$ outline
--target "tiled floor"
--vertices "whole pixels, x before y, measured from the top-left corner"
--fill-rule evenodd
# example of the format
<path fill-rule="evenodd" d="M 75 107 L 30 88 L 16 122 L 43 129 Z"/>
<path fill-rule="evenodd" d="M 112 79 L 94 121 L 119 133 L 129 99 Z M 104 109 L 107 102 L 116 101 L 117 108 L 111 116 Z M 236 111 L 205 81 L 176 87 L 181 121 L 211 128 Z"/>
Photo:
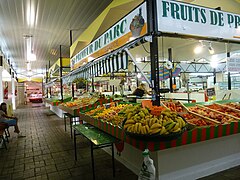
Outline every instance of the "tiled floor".
<path fill-rule="evenodd" d="M 28 108 L 24 107 L 17 109 L 16 114 L 19 119 L 20 130 L 28 137 L 24 138 L 17 138 L 13 132 L 13 128 L 10 128 L 11 137 L 8 146 L 8 150 L 2 149 L 0 151 L 0 180 L 17 179 L 57 179 L 55 180 L 64 179 L 76 179 L 85 180 L 92 179 L 92 174 L 90 150 L 90 146 L 87 140 L 79 136 L 77 139 L 78 141 L 78 161 L 74 162 L 74 155 L 73 142 L 70 136 L 69 125 L 67 133 L 64 130 L 64 124 L 62 120 L 56 116 L 49 113 L 48 109 L 43 107 L 39 104 L 35 104 L 34 106 L 28 105 Z M 108 180 L 113 179 L 112 175 L 111 156 L 104 151 L 99 149 L 94 151 L 95 163 L 95 171 L 96 179 Z M 137 179 L 137 176 L 120 163 L 116 161 L 116 180 L 133 180 Z"/>
<path fill-rule="evenodd" d="M 48 109 L 41 106 L 41 104 L 30 105 L 17 109 L 16 114 L 19 118 L 21 131 L 28 137 L 19 139 L 13 132 L 13 128 L 11 128 L 11 135 L 10 142 L 8 145 L 8 150 L 2 149 L 0 151 L 0 180 L 17 179 L 21 180 L 24 179 L 42 179 L 65 180 L 69 179 L 90 180 L 92 179 L 92 173 L 90 151 L 89 143 L 86 139 L 78 137 L 78 161 L 74 162 L 74 155 L 73 142 L 70 137 L 69 125 L 67 133 L 64 130 L 64 124 L 62 120 L 48 111 Z M 102 150 L 94 150 L 95 160 L 96 179 L 105 180 L 109 180 L 113 179 L 120 180 L 136 180 L 137 176 L 120 163 L 116 161 L 116 178 L 112 178 L 111 160 L 111 156 Z M 240 180 L 240 167 L 236 167 L 204 178 L 200 180 Z"/>

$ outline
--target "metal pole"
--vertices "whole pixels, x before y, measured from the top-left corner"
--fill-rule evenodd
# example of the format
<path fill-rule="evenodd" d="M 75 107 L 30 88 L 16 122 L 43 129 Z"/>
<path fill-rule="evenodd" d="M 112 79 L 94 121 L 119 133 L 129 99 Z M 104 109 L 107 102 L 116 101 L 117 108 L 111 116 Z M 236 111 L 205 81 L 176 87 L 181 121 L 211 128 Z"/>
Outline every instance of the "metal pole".
<path fill-rule="evenodd" d="M 92 77 L 92 92 L 94 92 L 94 77 Z"/>
<path fill-rule="evenodd" d="M 72 30 L 70 30 L 70 48 L 72 45 L 72 41 L 73 43 L 72 36 Z M 72 98 L 74 98 L 74 85 L 73 82 L 71 86 L 73 87 L 71 87 L 72 89 Z"/>
<path fill-rule="evenodd" d="M 229 71 L 228 74 L 228 90 L 231 90 L 231 75 Z M 227 52 L 227 59 L 230 58 L 230 52 Z"/>
<path fill-rule="evenodd" d="M 49 72 L 48 82 L 51 81 L 51 74 L 50 73 L 52 72 Z M 50 93 L 49 91 L 50 96 L 49 99 L 51 96 L 51 87 L 49 87 L 49 89 Z M 50 68 L 50 59 L 49 61 L 49 70 Z"/>
<path fill-rule="evenodd" d="M 151 33 L 152 35 L 152 40 L 150 43 L 150 50 L 151 68 L 151 75 L 152 93 L 152 99 L 153 105 L 161 106 L 160 105 L 160 101 L 159 82 L 159 69 L 158 44 L 157 27 L 157 23 L 156 16 L 157 18 L 156 1 L 154 0 L 148 0 L 146 1 L 147 5 L 147 11 L 148 29 L 148 33 Z"/>
<path fill-rule="evenodd" d="M 60 72 L 59 70 L 60 74 L 60 88 L 61 100 L 63 103 L 63 89 L 62 76 L 62 45 L 60 45 Z"/>
<path fill-rule="evenodd" d="M 170 90 L 171 94 L 173 92 L 173 88 L 172 75 L 172 68 L 170 68 L 169 71 L 169 78 Z M 172 64 L 172 48 L 168 48 L 168 59 Z"/>
<path fill-rule="evenodd" d="M 136 77 L 136 82 L 137 88 L 139 85 L 139 83 L 137 75 L 137 67 L 138 66 L 134 65 Z"/>
<path fill-rule="evenodd" d="M 213 69 L 214 73 L 213 71 L 214 77 L 213 82 L 215 86 L 216 82 L 216 68 Z"/>

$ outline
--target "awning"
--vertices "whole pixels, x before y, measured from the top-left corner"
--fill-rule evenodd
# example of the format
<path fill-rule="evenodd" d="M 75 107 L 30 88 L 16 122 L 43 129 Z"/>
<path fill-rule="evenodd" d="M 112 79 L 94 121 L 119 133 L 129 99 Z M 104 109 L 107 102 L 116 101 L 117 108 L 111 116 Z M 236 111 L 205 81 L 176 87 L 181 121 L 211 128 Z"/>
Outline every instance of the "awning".
<path fill-rule="evenodd" d="M 146 42 L 146 40 L 145 36 L 144 36 L 132 41 L 124 46 L 107 54 L 88 63 L 71 72 L 67 75 L 62 77 L 63 83 L 64 84 L 71 83 L 77 78 L 82 78 L 87 79 L 91 78 L 105 74 L 122 71 L 124 71 L 128 69 L 129 56 L 127 52 L 125 50 L 126 48 L 129 49 L 137 46 L 145 42 Z"/>

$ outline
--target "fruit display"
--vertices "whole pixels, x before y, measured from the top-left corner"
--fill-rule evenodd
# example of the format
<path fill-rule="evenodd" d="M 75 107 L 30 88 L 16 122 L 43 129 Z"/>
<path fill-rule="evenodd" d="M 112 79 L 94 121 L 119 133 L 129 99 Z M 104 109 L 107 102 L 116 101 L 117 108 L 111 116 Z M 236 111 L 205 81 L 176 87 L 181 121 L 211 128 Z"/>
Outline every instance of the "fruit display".
<path fill-rule="evenodd" d="M 162 111 L 166 110 L 166 108 L 162 106 L 153 106 L 150 108 L 150 112 L 152 115 L 159 116 L 160 115 Z"/>
<path fill-rule="evenodd" d="M 176 103 L 172 102 L 171 102 L 162 101 L 161 103 L 172 111 L 179 112 L 183 112 L 184 109 L 181 103 L 177 102 Z"/>
<path fill-rule="evenodd" d="M 117 114 L 122 110 L 132 106 L 131 104 L 121 104 L 117 106 L 113 106 L 109 108 L 104 108 L 102 112 L 100 112 L 93 116 L 95 118 L 102 120 L 102 121 L 112 123 L 114 125 L 121 125 L 123 120 L 124 120 L 125 117 L 122 115 Z"/>
<path fill-rule="evenodd" d="M 229 108 L 229 107 L 214 103 L 215 104 L 207 105 L 205 106 L 211 109 L 213 109 L 220 112 L 234 116 L 238 118 L 240 118 L 240 112 L 239 114 L 238 110 L 234 110 L 233 108 Z"/>
<path fill-rule="evenodd" d="M 201 126 L 199 127 L 204 126 L 210 126 L 215 125 L 215 123 L 210 121 L 206 121 L 206 120 L 196 115 L 192 114 L 188 112 L 183 114 L 182 115 L 189 124 L 194 124 L 192 125 Z"/>
<path fill-rule="evenodd" d="M 186 123 L 182 117 L 181 117 L 175 112 L 168 110 L 163 110 L 158 117 L 150 114 L 149 110 L 145 108 L 141 108 L 140 106 L 133 108 L 126 113 L 127 119 L 125 122 L 123 127 L 126 132 L 143 135 L 168 135 L 181 132 L 186 125 Z"/>
<path fill-rule="evenodd" d="M 61 105 L 68 107 L 73 108 L 71 107 L 75 108 L 79 108 L 90 105 L 90 104 L 94 104 L 98 99 L 98 97 L 79 97 L 79 98 L 73 101 L 64 103 Z"/>
<path fill-rule="evenodd" d="M 105 108 L 102 106 L 100 106 L 92 110 L 85 113 L 86 115 L 93 116 L 97 115 L 97 114 L 102 112 Z"/>
<path fill-rule="evenodd" d="M 189 110 L 194 112 L 198 114 L 214 120 L 220 122 L 221 124 L 225 124 L 235 121 L 237 121 L 233 118 L 213 110 L 209 108 L 206 108 L 198 106 L 194 106 L 194 107 L 189 108 Z"/>
<path fill-rule="evenodd" d="M 224 104 L 224 106 L 227 106 L 235 109 L 240 110 L 240 104 L 239 103 L 235 103 L 231 102 L 231 103 Z"/>

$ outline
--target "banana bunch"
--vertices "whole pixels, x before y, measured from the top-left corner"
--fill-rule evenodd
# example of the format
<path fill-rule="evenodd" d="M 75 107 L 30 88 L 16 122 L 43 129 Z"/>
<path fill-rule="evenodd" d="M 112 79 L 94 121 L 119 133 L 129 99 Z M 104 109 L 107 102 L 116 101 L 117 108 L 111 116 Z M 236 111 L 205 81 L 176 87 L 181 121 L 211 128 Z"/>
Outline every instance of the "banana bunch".
<path fill-rule="evenodd" d="M 174 112 L 167 110 L 162 111 L 161 115 L 159 117 L 149 114 L 148 109 L 144 110 L 142 109 L 138 114 L 132 115 L 126 121 L 123 128 L 127 131 L 133 133 L 147 135 L 158 134 L 163 135 L 167 135 L 171 133 L 176 133 L 181 131 L 183 127 L 187 126 L 186 125 L 185 121 L 179 116 Z"/>

